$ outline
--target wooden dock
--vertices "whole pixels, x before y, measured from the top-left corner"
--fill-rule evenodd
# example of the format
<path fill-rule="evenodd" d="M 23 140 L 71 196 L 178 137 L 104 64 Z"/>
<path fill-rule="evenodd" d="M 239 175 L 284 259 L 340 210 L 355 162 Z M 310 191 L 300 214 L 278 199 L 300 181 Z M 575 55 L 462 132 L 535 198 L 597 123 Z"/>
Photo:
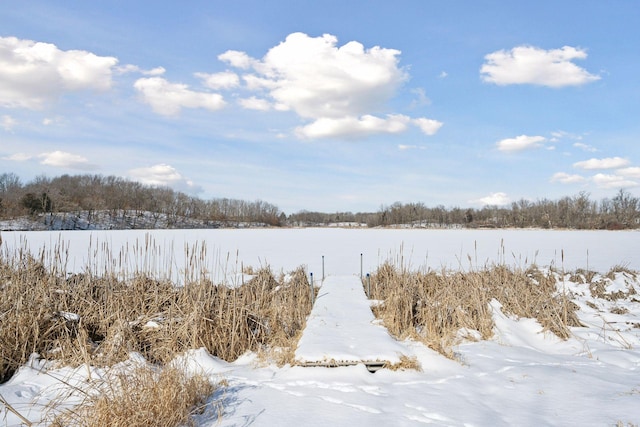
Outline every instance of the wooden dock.
<path fill-rule="evenodd" d="M 365 364 L 372 372 L 384 366 L 401 363 L 401 357 L 407 353 L 407 349 L 395 340 L 388 332 L 374 317 L 360 279 L 356 276 L 330 276 L 324 280 L 320 289 L 295 353 L 295 364 L 302 366 L 317 366 L 332 367 Z"/>

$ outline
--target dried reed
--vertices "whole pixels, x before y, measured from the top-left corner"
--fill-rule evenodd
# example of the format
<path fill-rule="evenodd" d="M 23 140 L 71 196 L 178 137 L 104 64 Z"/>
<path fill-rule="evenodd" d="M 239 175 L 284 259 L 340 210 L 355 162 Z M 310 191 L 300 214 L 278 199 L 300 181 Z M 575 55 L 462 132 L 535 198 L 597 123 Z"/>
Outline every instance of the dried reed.
<path fill-rule="evenodd" d="M 453 357 L 453 346 L 461 330 L 477 331 L 482 339 L 491 338 L 494 325 L 489 303 L 494 298 L 501 303 L 505 312 L 520 317 L 536 318 L 544 328 L 563 338 L 570 336 L 568 327 L 580 325 L 574 311 L 578 308 L 564 293 L 559 293 L 556 286 L 556 278 L 551 272 L 543 273 L 536 269 L 524 270 L 498 265 L 475 271 L 464 272 L 434 271 L 410 271 L 404 267 L 386 262 L 371 277 L 372 299 L 384 301 L 374 307 L 374 313 L 381 319 L 392 334 L 400 338 L 410 337 L 421 340 L 435 350 L 449 357 Z"/>
<path fill-rule="evenodd" d="M 182 369 L 170 366 L 159 369 L 146 365 L 138 366 L 132 371 L 110 375 L 98 382 L 92 384 L 92 388 L 85 391 L 85 402 L 56 416 L 52 424 L 56 427 L 68 426 L 87 427 L 100 427 L 104 426 L 119 427 L 168 427 L 194 425 L 192 415 L 203 411 L 208 398 L 214 392 L 214 387 L 206 376 L 199 375 L 189 375 Z"/>
<path fill-rule="evenodd" d="M 256 351 L 271 348 L 295 348 L 297 338 L 304 325 L 311 306 L 307 276 L 302 267 L 287 276 L 277 279 L 267 266 L 255 271 L 253 278 L 235 286 L 213 283 L 203 274 L 196 272 L 184 273 L 189 280 L 179 287 L 167 279 L 156 279 L 146 272 L 135 270 L 131 276 L 106 269 L 101 276 L 88 267 L 86 273 L 68 276 L 65 272 L 64 255 L 59 249 L 35 257 L 23 249 L 14 254 L 0 253 L 0 382 L 5 381 L 35 352 L 48 359 L 57 359 L 69 365 L 88 363 L 95 366 L 111 365 L 127 358 L 132 350 L 140 353 L 153 363 L 164 364 L 186 350 L 204 347 L 212 354 L 230 362 L 249 350 Z M 289 360 L 281 354 L 291 354 L 292 350 L 277 353 L 282 364 Z M 201 265 L 206 254 L 203 250 L 195 259 Z M 150 259 L 149 264 L 157 265 L 156 260 Z"/>

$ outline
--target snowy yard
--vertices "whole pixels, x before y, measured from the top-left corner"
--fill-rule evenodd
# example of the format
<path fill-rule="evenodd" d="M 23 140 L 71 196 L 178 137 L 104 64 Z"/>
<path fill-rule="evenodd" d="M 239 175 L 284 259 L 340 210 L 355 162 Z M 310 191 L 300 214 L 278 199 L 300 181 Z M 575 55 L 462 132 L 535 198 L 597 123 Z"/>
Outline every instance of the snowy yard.
<path fill-rule="evenodd" d="M 381 369 L 372 374 L 362 365 L 331 368 L 265 364 L 252 352 L 231 363 L 212 357 L 202 349 L 189 352 L 183 359 L 191 371 L 204 373 L 215 382 L 225 381 L 196 420 L 198 426 L 440 425 L 444 426 L 639 425 L 640 417 L 640 278 L 620 272 L 603 281 L 600 297 L 594 297 L 587 285 L 560 273 L 589 268 L 603 275 L 616 264 L 640 271 L 640 234 L 636 232 L 547 231 L 533 230 L 415 230 L 270 229 L 264 230 L 233 230 L 126 232 L 56 232 L 2 233 L 3 251 L 26 246 L 36 251 L 58 245 L 68 250 L 67 270 L 81 272 L 95 253 L 126 259 L 128 268 L 145 270 L 180 280 L 188 263 L 184 248 L 207 247 L 206 263 L 197 266 L 213 276 L 240 280 L 241 266 L 270 265 L 273 270 L 288 272 L 303 264 L 320 279 L 324 255 L 327 280 L 340 276 L 359 276 L 361 267 L 366 274 L 389 258 L 413 268 L 452 269 L 479 268 L 486 264 L 501 263 L 524 267 L 534 263 L 543 268 L 554 267 L 562 278 L 557 286 L 572 293 L 582 327 L 573 327 L 571 339 L 563 340 L 544 330 L 536 320 L 505 315 L 496 300 L 489 304 L 495 324 L 493 339 L 484 341 L 461 339 L 455 350 L 456 360 L 451 360 L 415 341 L 388 342 L 377 335 L 349 338 L 367 340 L 366 356 L 353 347 L 352 353 L 368 359 L 376 347 L 415 357 L 422 371 Z M 58 367 L 34 358 L 7 383 L 0 385 L 0 394 L 14 409 L 37 425 L 47 413 L 47 404 L 62 397 L 69 407 L 79 400 L 75 387 L 82 388 L 88 378 L 103 375 L 104 369 Z M 344 340 L 338 333 L 323 337 L 321 326 L 311 324 L 316 312 L 308 319 L 318 338 L 297 353 L 305 361 L 332 347 L 345 355 Z M 344 326 L 361 321 L 363 311 L 349 308 L 348 293 L 338 294 L 339 311 L 324 314 L 321 322 Z M 22 425 L 20 419 L 0 403 L 0 422 L 8 426 Z M 98 272 L 115 262 L 102 258 L 103 265 L 90 266 Z M 318 302 L 328 299 L 320 287 Z M 140 248 L 154 247 L 151 255 Z"/>

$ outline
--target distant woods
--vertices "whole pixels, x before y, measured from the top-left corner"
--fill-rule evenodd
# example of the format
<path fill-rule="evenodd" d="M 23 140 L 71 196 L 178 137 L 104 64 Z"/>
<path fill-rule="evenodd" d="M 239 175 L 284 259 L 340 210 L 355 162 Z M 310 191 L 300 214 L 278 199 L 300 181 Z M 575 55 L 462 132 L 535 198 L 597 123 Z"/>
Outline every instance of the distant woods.
<path fill-rule="evenodd" d="M 54 178 L 38 177 L 31 182 L 23 185 L 17 175 L 10 173 L 0 174 L 0 219 L 18 218 L 25 215 L 36 216 L 44 214 L 44 218 L 70 214 L 74 214 L 90 221 L 101 216 L 103 223 L 106 212 L 109 224 L 123 224 L 120 228 L 171 228 L 187 224 L 204 227 L 226 226 L 241 223 L 249 223 L 273 226 L 281 225 L 281 213 L 277 206 L 261 201 L 249 201 L 222 198 L 210 200 L 204 200 L 164 187 L 147 186 L 137 182 L 113 176 L 90 175 L 62 176 Z M 135 218 L 147 217 L 145 222 L 140 221 L 136 227 Z M 112 221 L 125 216 L 129 221 Z"/>
<path fill-rule="evenodd" d="M 224 198 L 205 200 L 164 187 L 150 186 L 115 176 L 87 175 L 64 175 L 55 178 L 39 177 L 24 185 L 14 173 L 2 173 L 0 177 L 0 219 L 4 220 L 25 217 L 41 219 L 51 228 L 160 228 L 262 226 L 358 226 L 381 227 L 391 226 L 437 228 L 465 227 L 470 228 L 536 227 L 542 228 L 607 229 L 640 228 L 640 199 L 621 189 L 611 199 L 591 200 L 589 194 L 584 192 L 557 200 L 544 199 L 533 201 L 522 199 L 507 206 L 487 206 L 478 209 L 440 206 L 428 207 L 422 203 L 395 203 L 389 206 L 383 206 L 376 212 L 353 213 L 349 212 L 328 213 L 301 211 L 287 216 L 275 205 L 262 201 L 248 201 Z M 78 226 L 80 217 L 84 222 Z"/>
<path fill-rule="evenodd" d="M 435 228 L 503 228 L 507 227 L 526 228 L 532 227 L 541 228 L 605 229 L 615 230 L 619 229 L 640 228 L 640 199 L 623 190 L 619 190 L 613 199 L 606 198 L 599 201 L 591 200 L 588 193 L 582 192 L 572 197 L 564 197 L 558 200 L 545 199 L 534 201 L 522 199 L 507 206 L 486 206 L 480 209 L 438 206 L 428 207 L 422 203 L 395 203 L 389 206 L 382 206 L 376 213 L 325 213 L 304 211 L 288 216 L 289 225 L 321 225 L 358 223 L 373 227 L 395 226 Z"/>

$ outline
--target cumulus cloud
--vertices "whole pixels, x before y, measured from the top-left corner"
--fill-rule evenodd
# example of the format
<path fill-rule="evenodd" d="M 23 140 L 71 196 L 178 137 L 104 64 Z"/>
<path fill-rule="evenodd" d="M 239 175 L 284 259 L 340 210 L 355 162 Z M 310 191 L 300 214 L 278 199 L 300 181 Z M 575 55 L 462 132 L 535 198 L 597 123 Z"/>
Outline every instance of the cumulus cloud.
<path fill-rule="evenodd" d="M 328 34 L 314 38 L 302 33 L 293 33 L 288 36 L 285 41 L 269 50 L 262 60 L 253 64 L 253 69 L 274 84 L 270 94 L 276 101 L 287 105 L 302 117 L 311 118 L 327 117 L 332 118 L 365 114 L 388 101 L 398 88 L 408 77 L 398 66 L 398 50 L 375 47 L 365 50 L 363 44 L 353 41 L 338 48 L 336 37 Z"/>
<path fill-rule="evenodd" d="M 42 159 L 40 163 L 44 165 L 52 166 L 62 168 L 84 170 L 96 169 L 95 165 L 90 164 L 86 158 L 82 156 L 62 151 L 55 151 L 40 154 L 38 157 Z"/>
<path fill-rule="evenodd" d="M 254 97 L 239 99 L 238 102 L 243 108 L 252 110 L 265 111 L 269 111 L 272 107 L 268 100 L 263 99 Z"/>
<path fill-rule="evenodd" d="M 614 157 L 610 158 L 604 158 L 600 159 L 594 158 L 584 161 L 577 162 L 572 165 L 577 168 L 586 170 L 607 169 L 612 169 L 621 168 L 626 166 L 630 163 L 629 160 L 619 157 Z"/>
<path fill-rule="evenodd" d="M 248 69 L 256 63 L 256 61 L 250 57 L 244 52 L 233 50 L 229 50 L 224 53 L 217 56 L 219 60 L 227 63 L 232 66 L 236 68 L 244 69 Z"/>
<path fill-rule="evenodd" d="M 399 87 L 407 81 L 409 75 L 398 65 L 400 50 L 376 47 L 365 49 L 360 42 L 352 41 L 340 46 L 335 36 L 327 34 L 317 37 L 311 37 L 303 33 L 292 33 L 278 45 L 270 49 L 262 59 L 253 59 L 243 52 L 230 50 L 218 56 L 220 60 L 236 68 L 248 71 L 242 76 L 246 89 L 263 93 L 258 99 L 269 99 L 276 110 L 291 111 L 311 122 L 295 130 L 298 135 L 305 138 L 340 137 L 357 137 L 380 133 L 396 133 L 406 130 L 411 118 L 393 113 L 384 117 L 375 116 L 376 112 L 383 111 L 386 104 L 396 93 Z M 417 119 L 416 125 L 428 134 L 433 134 L 441 125 L 436 121 L 430 122 L 426 119 Z M 245 102 L 245 108 L 256 107 L 256 102 Z"/>
<path fill-rule="evenodd" d="M 17 122 L 12 116 L 8 115 L 3 115 L 0 119 L 0 125 L 4 130 L 8 132 L 12 131 Z"/>
<path fill-rule="evenodd" d="M 230 89 L 239 86 L 240 82 L 240 77 L 235 73 L 231 71 L 225 71 L 223 72 L 215 73 L 211 74 L 205 73 L 195 73 L 196 77 L 200 78 L 205 86 L 211 89 L 217 90 L 222 89 Z"/>
<path fill-rule="evenodd" d="M 116 67 L 116 71 L 121 74 L 132 73 L 137 73 L 148 76 L 158 76 L 162 75 L 166 72 L 165 68 L 161 66 L 148 70 L 143 69 L 136 65 L 128 64 L 127 65 Z"/>
<path fill-rule="evenodd" d="M 559 182 L 565 184 L 571 184 L 580 183 L 586 181 L 586 178 L 580 175 L 574 174 L 568 174 L 563 172 L 559 172 L 554 174 L 551 178 L 550 182 Z"/>
<path fill-rule="evenodd" d="M 95 90 L 103 91 L 111 88 L 113 67 L 119 62 L 116 58 L 99 56 L 87 51 L 77 50 L 61 50 L 53 44 L 20 39 L 13 37 L 0 37 L 0 107 L 12 108 L 39 109 L 68 91 Z"/>
<path fill-rule="evenodd" d="M 623 168 L 616 170 L 617 174 L 622 175 L 622 176 L 636 179 L 640 179 L 640 167 L 625 167 L 627 168 Z"/>
<path fill-rule="evenodd" d="M 385 118 L 381 118 L 370 115 L 365 115 L 359 118 L 351 116 L 339 118 L 321 118 L 308 125 L 296 128 L 296 132 L 299 137 L 305 138 L 342 137 L 360 137 L 368 135 L 384 133 L 391 134 L 397 134 L 405 131 L 411 119 L 403 115 L 390 115 Z"/>
<path fill-rule="evenodd" d="M 152 166 L 133 169 L 129 171 L 130 176 L 144 184 L 148 185 L 164 187 L 170 187 L 180 191 L 191 193 L 197 193 L 202 191 L 202 188 L 189 179 L 180 174 L 175 168 L 167 164 L 162 163 Z"/>
<path fill-rule="evenodd" d="M 485 205 L 493 205 L 500 206 L 509 204 L 511 201 L 507 194 L 503 192 L 495 192 L 497 193 L 492 193 L 486 196 L 472 202 L 479 203 Z"/>
<path fill-rule="evenodd" d="M 182 108 L 203 108 L 212 111 L 216 111 L 224 107 L 225 103 L 222 95 L 215 93 L 201 92 L 190 90 L 186 84 L 172 83 L 161 77 L 139 78 L 134 84 L 134 88 L 138 91 L 143 101 L 150 105 L 155 112 L 162 115 L 170 116 L 179 114 Z"/>
<path fill-rule="evenodd" d="M 622 176 L 615 174 L 608 174 L 598 173 L 592 177 L 592 180 L 598 187 L 606 189 L 619 188 L 624 188 L 635 187 L 639 185 L 638 181 L 634 181 Z"/>
<path fill-rule="evenodd" d="M 508 51 L 502 50 L 491 53 L 485 56 L 485 62 L 482 66 L 480 71 L 483 81 L 500 85 L 525 84 L 532 84 L 557 88 L 562 87 L 583 85 L 600 79 L 600 76 L 591 74 L 584 69 L 576 65 L 572 61 L 586 58 L 588 53 L 583 49 L 567 46 L 557 49 L 546 50 L 531 46 L 519 46 Z"/>
<path fill-rule="evenodd" d="M 531 148 L 536 148 L 541 146 L 542 142 L 546 141 L 546 138 L 542 136 L 533 136 L 521 135 L 514 138 L 509 138 L 501 140 L 496 143 L 498 150 L 503 151 L 519 151 Z"/>
<path fill-rule="evenodd" d="M 423 118 L 412 119 L 412 123 L 419 127 L 422 132 L 427 135 L 433 135 L 443 126 L 442 122 L 436 120 Z"/>

